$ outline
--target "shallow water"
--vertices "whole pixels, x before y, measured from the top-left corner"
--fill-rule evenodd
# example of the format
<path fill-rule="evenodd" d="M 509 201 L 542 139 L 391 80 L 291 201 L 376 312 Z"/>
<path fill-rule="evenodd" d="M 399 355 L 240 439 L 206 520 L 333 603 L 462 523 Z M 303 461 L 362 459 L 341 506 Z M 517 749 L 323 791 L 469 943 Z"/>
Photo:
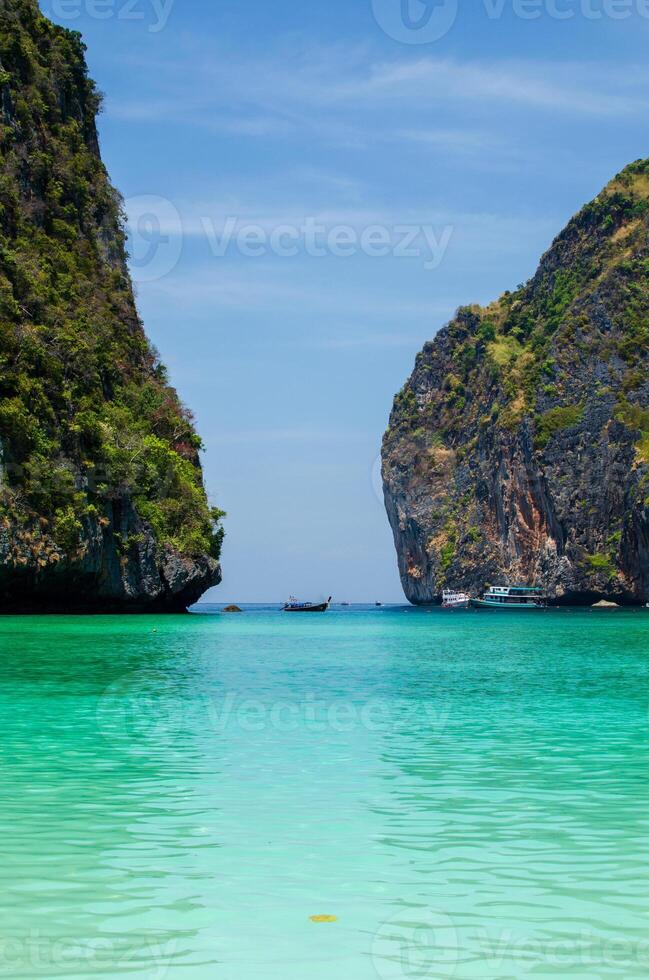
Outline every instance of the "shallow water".
<path fill-rule="evenodd" d="M 404 980 L 445 977 L 648 977 L 649 833 L 647 740 L 649 717 L 649 611 L 448 612 L 393 608 L 333 610 L 324 616 L 289 616 L 261 607 L 231 617 L 205 606 L 201 614 L 183 617 L 0 618 L 0 851 L 3 885 L 0 897 L 0 975 L 15 977 L 118 977 L 249 980 Z M 312 915 L 337 916 L 334 923 L 313 923 Z"/>

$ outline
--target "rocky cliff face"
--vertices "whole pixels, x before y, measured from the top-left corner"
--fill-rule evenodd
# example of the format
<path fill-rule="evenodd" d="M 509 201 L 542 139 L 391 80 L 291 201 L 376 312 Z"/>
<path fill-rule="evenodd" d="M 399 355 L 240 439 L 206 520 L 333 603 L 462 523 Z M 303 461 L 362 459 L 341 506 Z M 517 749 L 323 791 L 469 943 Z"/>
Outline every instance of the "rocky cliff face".
<path fill-rule="evenodd" d="M 80 35 L 54 26 L 39 13 L 35 0 L 2 0 L 0 7 L 0 610 L 182 610 L 220 580 L 221 513 L 207 505 L 198 455 L 200 440 L 145 336 L 137 313 L 127 269 L 119 198 L 111 186 L 100 159 L 95 121 L 100 99 L 88 77 Z"/>
<path fill-rule="evenodd" d="M 630 165 L 569 223 L 543 258 L 532 281 L 486 308 L 466 307 L 418 355 L 414 372 L 396 398 L 382 449 L 385 502 L 395 540 L 403 587 L 410 602 L 434 603 L 446 585 L 479 593 L 487 584 L 511 581 L 543 585 L 558 603 L 589 602 L 604 597 L 627 604 L 649 601 L 649 164 L 648 160 Z"/>

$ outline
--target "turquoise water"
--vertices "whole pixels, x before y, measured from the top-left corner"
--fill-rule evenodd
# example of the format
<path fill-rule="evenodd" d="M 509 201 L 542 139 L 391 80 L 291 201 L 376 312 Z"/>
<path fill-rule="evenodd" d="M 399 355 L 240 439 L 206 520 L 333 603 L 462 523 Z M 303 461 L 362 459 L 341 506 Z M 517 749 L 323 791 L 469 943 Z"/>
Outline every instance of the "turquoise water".
<path fill-rule="evenodd" d="M 0 618 L 1 798 L 0 975 L 15 977 L 116 977 L 249 980 L 399 980 L 446 977 L 648 977 L 649 973 L 649 763 L 649 611 L 452 612 L 389 608 L 332 611 L 324 616 L 287 616 L 266 608 L 227 617 L 206 606 L 203 614 L 184 617 Z M 312 923 L 312 915 L 337 916 L 336 922 Z"/>

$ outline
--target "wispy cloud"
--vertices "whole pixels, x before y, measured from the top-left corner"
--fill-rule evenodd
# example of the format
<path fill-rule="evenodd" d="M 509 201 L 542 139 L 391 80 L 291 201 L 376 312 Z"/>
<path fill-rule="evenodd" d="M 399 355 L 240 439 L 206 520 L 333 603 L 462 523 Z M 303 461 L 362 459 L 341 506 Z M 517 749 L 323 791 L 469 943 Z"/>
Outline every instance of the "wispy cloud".
<path fill-rule="evenodd" d="M 316 349 L 323 350 L 338 351 L 379 348 L 409 348 L 421 345 L 428 338 L 420 334 L 416 336 L 397 333 L 384 334 L 380 333 L 368 333 L 360 335 L 350 332 L 347 336 L 321 337 L 313 339 L 308 345 Z M 450 315 L 453 310 L 449 307 L 439 307 L 436 312 Z"/>
<path fill-rule="evenodd" d="M 214 445 L 241 445 L 252 444 L 257 445 L 286 443 L 321 442 L 352 442 L 361 441 L 367 438 L 366 433 L 353 431 L 346 428 L 324 428 L 310 425 L 292 427 L 230 431 L 225 431 L 214 434 L 209 441 Z"/>
<path fill-rule="evenodd" d="M 624 115 L 647 112 L 649 101 L 646 95 L 647 70 L 641 66 L 620 68 L 596 63 L 526 60 L 464 60 L 434 57 L 406 57 L 379 60 L 367 46 L 310 46 L 299 53 L 281 48 L 253 60 L 224 54 L 204 56 L 199 43 L 190 55 L 151 68 L 150 74 L 156 81 L 156 94 L 148 101 L 108 105 L 110 113 L 124 119 L 169 118 L 249 136 L 285 135 L 291 131 L 316 133 L 320 139 L 354 138 L 373 128 L 366 116 L 360 129 L 350 122 L 355 113 L 394 107 L 415 117 L 435 107 L 452 105 L 528 107 L 542 111 L 599 116 Z M 448 149 L 465 148 L 471 141 L 471 128 L 463 141 L 461 128 L 438 132 Z M 384 116 L 375 125 L 387 128 Z M 166 97 L 160 98 L 160 89 L 166 89 Z M 335 117 L 326 116 L 335 109 Z"/>
<path fill-rule="evenodd" d="M 373 64 L 366 70 L 324 89 L 318 87 L 314 90 L 323 100 L 392 103 L 414 100 L 414 104 L 420 108 L 433 103 L 467 101 L 486 103 L 514 103 L 557 111 L 603 115 L 645 111 L 649 103 L 646 96 L 638 97 L 637 76 L 630 77 L 628 72 L 613 71 L 604 66 L 565 62 L 541 63 L 533 61 L 516 61 L 474 62 L 430 57 Z"/>
<path fill-rule="evenodd" d="M 362 287 L 346 288 L 340 283 L 334 290 L 327 285 L 328 276 L 317 279 L 296 275 L 295 267 L 288 262 L 282 275 L 278 267 L 248 266 L 241 268 L 218 265 L 195 269 L 190 273 L 179 272 L 139 287 L 140 294 L 146 293 L 147 301 L 160 302 L 168 309 L 171 303 L 184 310 L 197 308 L 201 311 L 234 310 L 238 312 L 272 312 L 272 316 L 288 313 L 304 321 L 304 340 L 317 338 L 316 328 L 310 319 L 311 315 L 364 316 L 417 319 L 427 323 L 452 310 L 452 303 L 438 300 L 408 302 L 397 296 L 390 297 Z"/>
<path fill-rule="evenodd" d="M 482 151 L 506 146 L 505 141 L 494 134 L 476 130 L 466 129 L 459 129 L 437 128 L 432 126 L 424 128 L 402 129 L 395 130 L 390 137 L 394 142 L 413 143 L 445 150 L 462 151 Z"/>

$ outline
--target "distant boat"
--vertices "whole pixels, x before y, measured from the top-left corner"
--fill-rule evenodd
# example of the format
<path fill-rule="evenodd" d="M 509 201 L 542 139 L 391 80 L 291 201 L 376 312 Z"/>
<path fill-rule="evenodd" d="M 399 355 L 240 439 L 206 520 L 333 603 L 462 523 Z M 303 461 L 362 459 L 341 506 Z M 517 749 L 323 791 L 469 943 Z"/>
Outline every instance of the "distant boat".
<path fill-rule="evenodd" d="M 525 586 L 493 586 L 479 599 L 471 599 L 471 605 L 477 608 L 502 609 L 538 609 L 547 607 L 548 601 L 540 588 Z"/>
<path fill-rule="evenodd" d="M 351 604 L 348 602 L 342 602 L 340 603 L 341 607 L 350 607 Z"/>
<path fill-rule="evenodd" d="M 326 602 L 316 604 L 309 602 L 301 602 L 294 597 L 290 597 L 288 601 L 284 606 L 282 611 L 294 613 L 319 613 L 327 611 L 331 603 L 332 598 L 331 595 Z"/>
<path fill-rule="evenodd" d="M 375 601 L 375 606 L 378 607 L 382 607 L 383 605 L 384 604 L 378 601 L 376 603 Z"/>
<path fill-rule="evenodd" d="M 471 602 L 471 598 L 467 593 L 450 590 L 444 590 L 442 594 L 442 608 L 464 609 L 468 608 Z"/>

